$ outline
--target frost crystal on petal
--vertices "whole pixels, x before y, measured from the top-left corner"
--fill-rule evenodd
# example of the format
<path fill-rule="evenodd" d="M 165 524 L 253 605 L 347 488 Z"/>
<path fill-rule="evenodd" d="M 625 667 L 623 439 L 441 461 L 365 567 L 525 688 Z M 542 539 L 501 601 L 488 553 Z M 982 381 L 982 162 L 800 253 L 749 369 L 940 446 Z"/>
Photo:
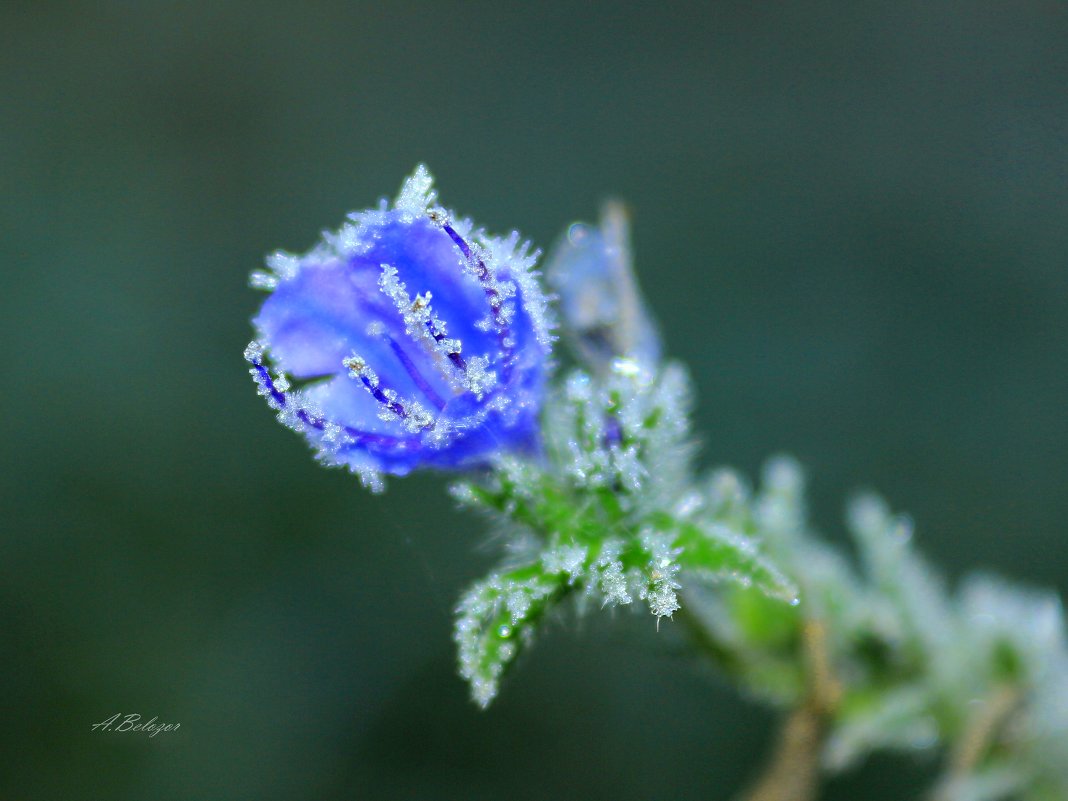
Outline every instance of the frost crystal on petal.
<path fill-rule="evenodd" d="M 406 179 L 400 192 L 395 202 L 395 208 L 403 214 L 410 215 L 412 219 L 425 215 L 427 211 L 436 201 L 437 193 L 433 189 L 433 179 L 425 165 L 419 164 L 412 176 Z"/>

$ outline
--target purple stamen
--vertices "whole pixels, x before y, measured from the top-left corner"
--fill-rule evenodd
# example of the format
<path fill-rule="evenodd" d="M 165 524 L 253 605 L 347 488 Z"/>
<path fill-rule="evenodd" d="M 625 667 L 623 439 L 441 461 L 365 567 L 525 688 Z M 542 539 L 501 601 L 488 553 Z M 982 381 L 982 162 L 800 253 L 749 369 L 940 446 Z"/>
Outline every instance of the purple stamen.
<path fill-rule="evenodd" d="M 461 238 L 448 222 L 442 224 L 443 229 L 460 249 L 468 260 L 471 258 L 471 249 L 462 237 Z"/>
<path fill-rule="evenodd" d="M 476 277 L 482 287 L 491 307 L 503 356 L 503 366 L 506 378 L 511 371 L 511 365 L 514 347 L 508 344 L 510 337 L 509 326 L 502 313 L 503 303 L 499 292 L 491 283 L 491 278 L 488 268 L 482 259 L 474 255 L 472 249 L 447 221 L 440 225 L 461 251 L 467 260 L 472 266 Z"/>
<path fill-rule="evenodd" d="M 408 412 L 399 401 L 393 400 L 391 401 L 377 385 L 373 384 L 366 374 L 361 374 L 357 377 L 374 398 L 384 406 L 399 417 L 403 419 L 407 418 Z"/>
<path fill-rule="evenodd" d="M 415 323 L 412 316 L 424 311 L 429 306 L 430 292 L 423 296 L 416 295 L 414 301 L 408 297 L 404 284 L 399 281 L 397 269 L 387 264 L 382 264 L 383 273 L 379 280 L 379 287 L 393 302 L 404 320 L 407 332 L 414 341 L 421 343 L 417 331 L 413 332 L 412 327 Z M 441 348 L 436 352 L 443 353 L 459 371 L 466 372 L 468 366 L 459 352 L 459 343 L 454 344 L 455 350 L 447 350 L 452 343 L 447 337 L 443 323 L 427 310 L 423 322 L 427 333 Z"/>
<path fill-rule="evenodd" d="M 268 391 L 272 399 L 281 407 L 287 406 L 287 396 L 276 387 L 268 369 L 262 363 L 253 361 L 252 364 L 262 380 L 264 386 Z"/>
<path fill-rule="evenodd" d="M 394 389 L 383 384 L 377 374 L 360 356 L 354 354 L 341 362 L 350 370 L 350 376 L 359 380 L 371 395 L 387 410 L 398 418 L 407 422 L 405 428 L 413 432 L 419 429 L 434 429 L 435 421 L 416 400 L 408 404 L 399 398 L 398 394 Z"/>
<path fill-rule="evenodd" d="M 368 444 L 401 449 L 406 449 L 416 444 L 410 440 L 372 433 L 334 423 L 322 416 L 313 416 L 304 407 L 297 407 L 294 412 L 295 416 L 305 424 L 322 432 L 329 425 L 336 425 L 354 441 L 350 444 L 358 446 Z M 290 408 L 291 399 L 286 393 L 278 389 L 269 371 L 261 361 L 250 362 L 262 381 L 264 387 L 280 408 Z"/>

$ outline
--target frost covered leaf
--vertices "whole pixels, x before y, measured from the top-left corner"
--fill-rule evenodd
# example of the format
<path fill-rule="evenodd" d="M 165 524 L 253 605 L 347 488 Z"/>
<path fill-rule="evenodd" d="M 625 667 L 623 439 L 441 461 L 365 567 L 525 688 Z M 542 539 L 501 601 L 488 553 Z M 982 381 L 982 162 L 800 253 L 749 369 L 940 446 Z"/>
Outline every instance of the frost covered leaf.
<path fill-rule="evenodd" d="M 909 665 L 924 670 L 923 681 L 937 700 L 939 708 L 950 715 L 940 721 L 944 733 L 955 732 L 963 723 L 961 712 L 972 699 L 983 696 L 988 690 L 983 669 L 977 666 L 970 629 L 964 627 L 943 579 L 916 551 L 913 545 L 913 525 L 906 516 L 892 514 L 885 502 L 875 495 L 865 494 L 854 499 L 848 507 L 847 521 L 857 545 L 867 587 L 867 604 L 900 665 Z"/>
<path fill-rule="evenodd" d="M 848 521 L 860 552 L 861 562 L 869 579 L 880 594 L 892 604 L 901 617 L 907 632 L 919 647 L 931 653 L 951 639 L 953 622 L 944 581 L 912 548 L 913 524 L 907 516 L 892 514 L 883 500 L 871 494 L 864 494 L 853 500 L 848 509 Z"/>
<path fill-rule="evenodd" d="M 502 674 L 522 649 L 532 641 L 537 623 L 567 587 L 567 571 L 551 572 L 538 562 L 505 572 L 494 574 L 470 587 L 457 606 L 453 637 L 458 647 L 459 673 L 469 684 L 473 700 L 485 709 L 497 694 Z"/>
<path fill-rule="evenodd" d="M 797 587 L 765 557 L 759 551 L 756 541 L 720 523 L 684 522 L 678 525 L 675 543 L 681 551 L 679 560 L 684 569 L 696 572 L 709 579 L 730 581 L 745 587 L 752 587 L 772 597 L 791 603 L 797 604 Z"/>

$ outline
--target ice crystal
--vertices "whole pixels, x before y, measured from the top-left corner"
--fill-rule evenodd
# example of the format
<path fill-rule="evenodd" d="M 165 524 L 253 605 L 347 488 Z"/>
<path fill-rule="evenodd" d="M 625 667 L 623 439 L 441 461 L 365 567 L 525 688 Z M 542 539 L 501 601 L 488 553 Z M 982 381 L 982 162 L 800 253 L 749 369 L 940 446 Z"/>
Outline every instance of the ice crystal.
<path fill-rule="evenodd" d="M 584 571 L 589 548 L 579 545 L 563 545 L 547 550 L 542 556 L 542 564 L 547 573 L 566 573 L 570 584 L 576 583 Z"/>
<path fill-rule="evenodd" d="M 629 605 L 633 600 L 629 592 L 627 578 L 621 556 L 624 544 L 618 540 L 608 540 L 603 545 L 600 553 L 593 565 L 593 580 L 588 586 L 589 592 L 599 592 L 603 600 L 603 605 Z"/>
<path fill-rule="evenodd" d="M 673 548 L 674 537 L 656 532 L 646 532 L 641 537 L 643 546 L 650 556 L 647 566 L 648 583 L 641 588 L 640 597 L 647 602 L 652 614 L 658 618 L 669 617 L 680 608 L 676 592 L 682 585 L 675 579 L 681 568 L 676 559 L 684 548 Z"/>

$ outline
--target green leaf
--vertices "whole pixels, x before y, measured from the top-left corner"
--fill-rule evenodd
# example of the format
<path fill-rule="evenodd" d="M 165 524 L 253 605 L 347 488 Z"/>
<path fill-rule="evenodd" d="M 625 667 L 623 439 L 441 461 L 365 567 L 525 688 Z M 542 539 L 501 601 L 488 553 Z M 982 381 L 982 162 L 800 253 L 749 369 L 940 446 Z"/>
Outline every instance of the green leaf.
<path fill-rule="evenodd" d="M 681 522 L 674 525 L 675 546 L 682 549 L 677 561 L 684 569 L 700 573 L 713 580 L 724 580 L 762 591 L 765 595 L 796 605 L 798 601 L 798 591 L 795 585 L 759 552 L 755 541 L 720 523 Z"/>
<path fill-rule="evenodd" d="M 497 694 L 500 681 L 506 669 L 532 640 L 537 625 L 547 610 L 559 600 L 567 590 L 568 578 L 566 573 L 550 573 L 539 562 L 500 573 L 495 573 L 469 588 L 458 604 L 454 629 L 454 639 L 458 647 L 459 670 L 462 677 L 469 683 L 473 700 L 485 709 Z"/>

